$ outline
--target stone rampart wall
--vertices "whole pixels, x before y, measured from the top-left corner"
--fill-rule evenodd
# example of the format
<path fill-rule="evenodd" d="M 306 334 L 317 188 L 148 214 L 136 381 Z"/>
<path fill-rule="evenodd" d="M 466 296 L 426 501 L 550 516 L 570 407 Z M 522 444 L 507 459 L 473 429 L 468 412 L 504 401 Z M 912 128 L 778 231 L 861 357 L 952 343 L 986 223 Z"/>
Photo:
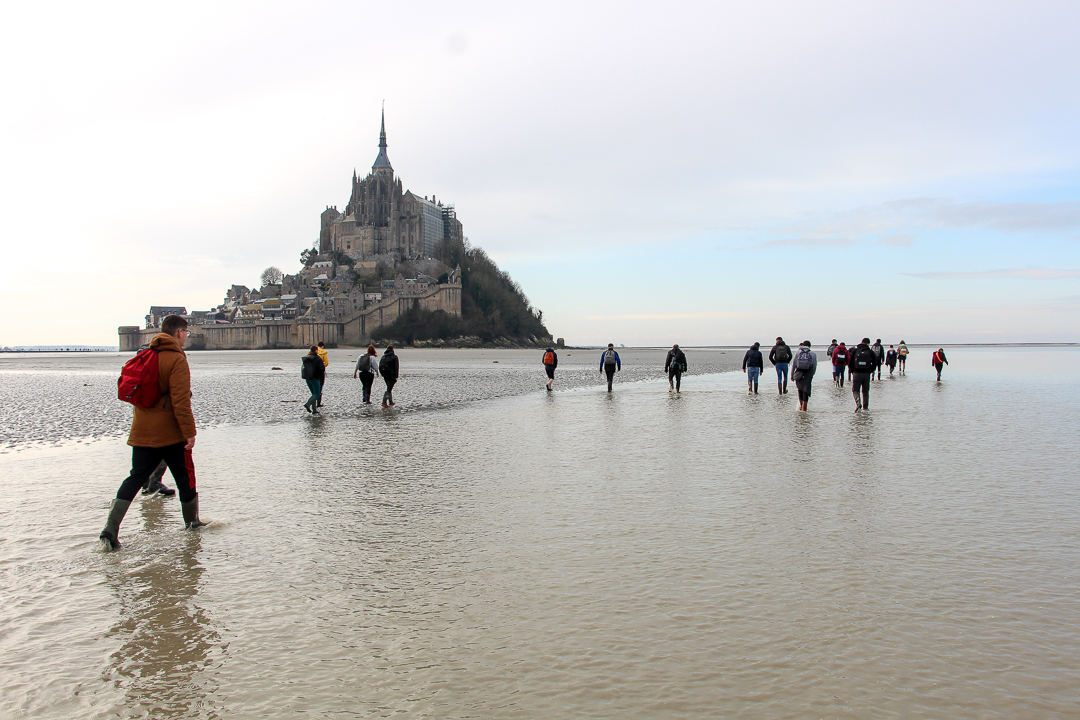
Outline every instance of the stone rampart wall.
<path fill-rule="evenodd" d="M 365 309 L 339 322 L 259 321 L 252 323 L 192 326 L 185 350 L 283 349 L 306 348 L 321 341 L 332 347 L 340 344 L 358 346 L 369 344 L 371 332 L 381 325 L 392 323 L 400 315 L 417 303 L 425 310 L 441 310 L 456 315 L 461 315 L 461 284 L 443 284 L 420 295 L 399 296 L 386 299 L 377 305 Z M 123 326 L 118 329 L 120 351 L 134 352 L 147 343 L 160 331 L 156 329 L 143 329 L 136 326 Z"/>

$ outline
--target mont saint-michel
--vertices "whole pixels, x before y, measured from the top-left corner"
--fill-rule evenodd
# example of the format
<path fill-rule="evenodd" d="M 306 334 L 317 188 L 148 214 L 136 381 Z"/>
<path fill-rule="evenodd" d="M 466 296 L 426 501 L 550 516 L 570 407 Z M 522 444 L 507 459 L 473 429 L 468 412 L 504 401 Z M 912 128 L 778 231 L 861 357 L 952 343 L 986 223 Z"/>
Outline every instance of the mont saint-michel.
<path fill-rule="evenodd" d="M 242 349 L 306 347 L 323 340 L 327 345 L 362 345 L 383 340 L 434 346 L 533 346 L 552 342 L 539 310 L 532 308 L 519 287 L 479 248 L 470 246 L 454 206 L 404 188 L 389 159 L 385 115 L 381 119 L 378 152 L 369 174 L 360 178 L 354 169 L 350 196 L 343 210 L 328 205 L 320 216 L 318 241 L 300 253 L 301 270 L 291 275 L 271 266 L 264 271 L 258 289 L 237 283 L 228 288 L 221 304 L 208 310 L 188 311 L 186 307 L 152 305 L 143 325 L 118 327 L 120 351 L 136 350 L 157 333 L 162 319 L 169 314 L 184 315 L 192 326 L 187 349 Z"/>

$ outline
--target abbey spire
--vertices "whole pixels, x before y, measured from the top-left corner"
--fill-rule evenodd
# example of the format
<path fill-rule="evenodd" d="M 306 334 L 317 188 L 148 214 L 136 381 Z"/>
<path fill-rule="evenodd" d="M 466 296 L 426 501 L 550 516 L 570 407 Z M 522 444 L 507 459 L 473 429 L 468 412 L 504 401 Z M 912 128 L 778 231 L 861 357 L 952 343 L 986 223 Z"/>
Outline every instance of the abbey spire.
<path fill-rule="evenodd" d="M 372 167 L 373 171 L 383 168 L 389 168 L 392 172 L 392 167 L 388 158 L 386 149 L 387 147 L 385 125 L 385 110 L 383 109 L 382 114 L 382 118 L 380 134 L 379 153 Z"/>

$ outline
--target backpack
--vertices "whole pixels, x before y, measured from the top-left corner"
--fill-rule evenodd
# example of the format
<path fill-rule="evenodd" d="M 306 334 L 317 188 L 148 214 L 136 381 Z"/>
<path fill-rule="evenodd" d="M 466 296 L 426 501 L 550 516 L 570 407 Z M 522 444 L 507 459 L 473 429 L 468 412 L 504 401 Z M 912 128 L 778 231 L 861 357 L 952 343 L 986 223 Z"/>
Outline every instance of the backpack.
<path fill-rule="evenodd" d="M 316 356 L 307 355 L 302 358 L 302 364 L 301 375 L 302 379 L 313 379 L 317 377 L 312 361 L 313 359 L 319 361 L 321 365 L 321 359 Z"/>
<path fill-rule="evenodd" d="M 605 351 L 604 360 L 604 365 L 616 365 L 616 353 L 614 349 L 609 349 Z"/>
<path fill-rule="evenodd" d="M 682 363 L 677 355 L 671 355 L 671 361 L 669 365 L 669 371 L 674 373 L 681 374 L 684 370 Z"/>
<path fill-rule="evenodd" d="M 810 370 L 813 366 L 813 358 L 809 350 L 800 350 L 795 359 L 795 367 L 799 370 Z"/>
<path fill-rule="evenodd" d="M 123 366 L 118 382 L 118 399 L 138 407 L 149 408 L 157 404 L 161 396 L 159 385 L 159 359 L 157 350 L 147 348 L 140 351 Z"/>
<path fill-rule="evenodd" d="M 789 346 L 785 345 L 781 345 L 776 349 L 775 358 L 777 363 L 785 363 L 790 362 L 792 358 Z"/>
<path fill-rule="evenodd" d="M 848 357 L 846 348 L 838 348 L 836 353 L 833 358 L 834 364 L 846 364 Z"/>
<path fill-rule="evenodd" d="M 543 365 L 554 365 L 555 359 L 554 352 L 550 351 L 546 351 L 543 357 Z"/>
<path fill-rule="evenodd" d="M 853 371 L 862 372 L 871 372 L 876 365 L 876 357 L 872 350 L 868 347 L 858 346 L 852 356 L 851 367 Z"/>

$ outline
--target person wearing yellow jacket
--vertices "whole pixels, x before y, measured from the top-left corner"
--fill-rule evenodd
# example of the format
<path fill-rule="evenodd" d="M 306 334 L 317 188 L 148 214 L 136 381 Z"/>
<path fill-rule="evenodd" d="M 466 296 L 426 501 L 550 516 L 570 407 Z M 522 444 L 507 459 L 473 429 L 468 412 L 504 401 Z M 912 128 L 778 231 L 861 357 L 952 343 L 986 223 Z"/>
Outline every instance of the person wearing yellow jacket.
<path fill-rule="evenodd" d="M 324 369 L 329 365 L 327 352 L 323 341 L 319 341 L 317 345 L 318 350 L 317 350 L 319 358 L 323 361 Z M 317 406 L 322 407 L 322 392 L 320 391 Z M 325 388 L 325 372 L 322 384 L 322 387 Z"/>

